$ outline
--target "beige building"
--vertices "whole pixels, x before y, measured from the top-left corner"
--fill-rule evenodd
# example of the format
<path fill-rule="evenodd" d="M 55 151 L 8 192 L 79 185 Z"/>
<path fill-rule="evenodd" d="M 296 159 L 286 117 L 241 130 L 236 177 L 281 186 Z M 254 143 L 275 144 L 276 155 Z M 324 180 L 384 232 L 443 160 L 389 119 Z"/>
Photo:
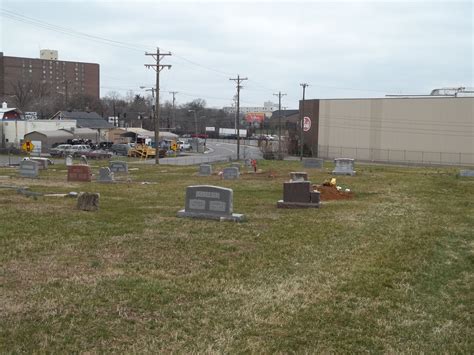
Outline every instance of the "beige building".
<path fill-rule="evenodd" d="M 474 164 L 474 97 L 458 97 L 425 96 L 421 97 L 408 97 L 365 99 L 344 99 L 310 100 L 305 104 L 305 116 L 310 116 L 319 129 L 316 130 L 318 156 L 327 158 L 346 157 L 371 161 L 470 165 Z"/>

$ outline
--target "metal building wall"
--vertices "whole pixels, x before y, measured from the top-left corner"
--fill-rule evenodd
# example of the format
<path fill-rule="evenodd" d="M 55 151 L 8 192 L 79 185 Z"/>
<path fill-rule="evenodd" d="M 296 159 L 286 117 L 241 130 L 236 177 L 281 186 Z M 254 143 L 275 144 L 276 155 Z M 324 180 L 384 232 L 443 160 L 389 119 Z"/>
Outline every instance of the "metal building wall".
<path fill-rule="evenodd" d="M 418 98 L 343 99 L 319 100 L 319 132 L 318 136 L 319 156 L 328 158 L 341 157 L 350 157 L 361 160 L 378 161 L 469 165 L 474 164 L 474 97 L 424 97 Z"/>

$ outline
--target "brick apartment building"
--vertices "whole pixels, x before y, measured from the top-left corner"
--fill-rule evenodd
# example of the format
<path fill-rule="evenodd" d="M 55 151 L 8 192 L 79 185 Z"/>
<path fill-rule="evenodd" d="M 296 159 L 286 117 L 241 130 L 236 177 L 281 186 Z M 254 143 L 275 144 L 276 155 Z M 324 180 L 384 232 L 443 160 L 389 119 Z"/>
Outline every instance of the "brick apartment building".
<path fill-rule="evenodd" d="M 100 94 L 99 87 L 99 64 L 93 63 L 74 62 L 58 60 L 57 51 L 45 50 L 41 50 L 40 58 L 30 58 L 6 56 L 0 51 L 0 98 L 6 99 L 10 96 L 13 96 L 19 83 L 28 83 L 34 85 L 41 84 L 46 85 L 51 92 L 61 94 L 70 97 L 75 94 L 80 93 L 86 94 L 98 99 Z"/>

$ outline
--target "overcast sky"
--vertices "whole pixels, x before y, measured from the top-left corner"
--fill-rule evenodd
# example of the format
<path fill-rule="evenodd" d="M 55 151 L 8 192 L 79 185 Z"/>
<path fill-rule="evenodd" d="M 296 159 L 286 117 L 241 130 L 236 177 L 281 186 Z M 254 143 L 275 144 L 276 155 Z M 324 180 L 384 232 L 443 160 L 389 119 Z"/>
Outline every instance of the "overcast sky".
<path fill-rule="evenodd" d="M 279 91 L 287 94 L 282 101 L 282 107 L 296 108 L 302 95 L 301 83 L 308 83 L 305 98 L 380 97 L 389 94 L 425 94 L 438 87 L 464 86 L 473 87 L 474 10 L 472 1 L 285 1 L 147 1 L 117 0 L 47 1 L 1 0 L 1 50 L 6 55 L 38 58 L 40 48 L 58 50 L 60 60 L 100 63 L 101 97 L 114 90 L 123 95 L 128 91 L 145 94 L 140 86 L 154 87 L 155 77 L 154 71 L 145 68 L 144 63 L 153 63 L 152 58 L 144 55 L 145 51 L 155 51 L 157 46 L 163 51 L 169 51 L 174 55 L 164 58 L 162 64 L 172 64 L 171 70 L 163 70 L 161 76 L 162 102 L 172 97 L 167 91 L 178 91 L 176 98 L 180 104 L 202 97 L 210 107 L 230 106 L 236 92 L 235 82 L 228 80 L 239 75 L 250 79 L 242 83 L 241 100 L 243 106 L 262 106 L 264 101 L 279 102 L 273 94 Z"/>

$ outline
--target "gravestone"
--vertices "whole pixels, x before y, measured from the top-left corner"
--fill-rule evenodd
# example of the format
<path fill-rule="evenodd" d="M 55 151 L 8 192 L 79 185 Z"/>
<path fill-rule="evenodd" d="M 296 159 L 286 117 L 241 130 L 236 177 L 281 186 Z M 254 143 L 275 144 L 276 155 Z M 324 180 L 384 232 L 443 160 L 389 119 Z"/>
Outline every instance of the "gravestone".
<path fill-rule="evenodd" d="M 308 181 L 308 173 L 306 172 L 290 172 L 290 180 L 291 182 L 302 181 Z"/>
<path fill-rule="evenodd" d="M 250 167 L 252 166 L 251 162 L 253 161 L 250 159 L 245 159 L 245 165 L 246 167 Z"/>
<path fill-rule="evenodd" d="M 89 166 L 87 165 L 72 165 L 68 167 L 68 172 L 67 181 L 87 182 L 91 182 L 91 170 Z"/>
<path fill-rule="evenodd" d="M 81 155 L 80 160 L 80 164 L 87 165 L 88 165 L 88 161 L 86 156 L 85 155 Z"/>
<path fill-rule="evenodd" d="M 231 167 L 234 167 L 238 169 L 240 173 L 241 164 L 239 163 L 231 163 Z"/>
<path fill-rule="evenodd" d="M 114 182 L 114 174 L 115 173 L 111 172 L 111 169 L 107 167 L 101 167 L 99 171 L 98 181 L 101 182 Z"/>
<path fill-rule="evenodd" d="M 199 167 L 199 176 L 208 176 L 212 175 L 212 165 L 208 164 L 201 164 Z"/>
<path fill-rule="evenodd" d="M 127 162 L 123 161 L 115 160 L 109 162 L 109 167 L 112 173 L 123 173 L 128 174 L 128 166 Z"/>
<path fill-rule="evenodd" d="M 186 217 L 206 219 L 213 219 L 223 221 L 234 221 L 239 222 L 244 220 L 245 216 L 241 214 L 237 214 L 233 213 L 233 189 L 207 185 L 197 185 L 195 186 L 188 186 L 186 189 L 186 194 L 185 209 L 178 212 L 178 217 Z"/>
<path fill-rule="evenodd" d="M 71 155 L 67 155 L 65 159 L 65 165 L 68 166 L 72 166 L 73 164 L 73 159 Z"/>
<path fill-rule="evenodd" d="M 474 177 L 474 170 L 460 170 L 460 176 L 463 177 Z"/>
<path fill-rule="evenodd" d="M 228 167 L 223 169 L 223 179 L 226 180 L 234 180 L 239 178 L 240 172 L 239 174 L 239 169 L 236 167 Z"/>
<path fill-rule="evenodd" d="M 39 163 L 35 161 L 29 160 L 24 160 L 20 162 L 19 171 L 20 176 L 23 177 L 33 178 L 38 177 L 39 171 Z"/>
<path fill-rule="evenodd" d="M 323 166 L 324 160 L 319 158 L 305 158 L 307 159 L 303 159 L 303 167 L 306 168 L 323 168 Z"/>
<path fill-rule="evenodd" d="M 37 157 L 33 157 L 29 160 L 35 161 L 39 163 L 39 169 L 42 170 L 48 169 L 49 161 L 47 158 Z"/>
<path fill-rule="evenodd" d="M 320 207 L 320 192 L 312 190 L 312 186 L 310 181 L 297 181 L 295 182 L 285 182 L 283 185 L 283 200 L 279 200 L 277 203 L 277 208 L 316 208 Z"/>
<path fill-rule="evenodd" d="M 356 172 L 352 169 L 354 169 L 354 159 L 346 158 L 336 158 L 335 160 L 334 158 L 335 164 L 335 168 L 332 172 L 333 175 L 349 175 L 354 176 Z"/>
<path fill-rule="evenodd" d="M 97 211 L 99 208 L 99 202 L 100 194 L 96 193 L 81 192 L 78 196 L 77 207 L 79 210 L 90 211 Z"/>

